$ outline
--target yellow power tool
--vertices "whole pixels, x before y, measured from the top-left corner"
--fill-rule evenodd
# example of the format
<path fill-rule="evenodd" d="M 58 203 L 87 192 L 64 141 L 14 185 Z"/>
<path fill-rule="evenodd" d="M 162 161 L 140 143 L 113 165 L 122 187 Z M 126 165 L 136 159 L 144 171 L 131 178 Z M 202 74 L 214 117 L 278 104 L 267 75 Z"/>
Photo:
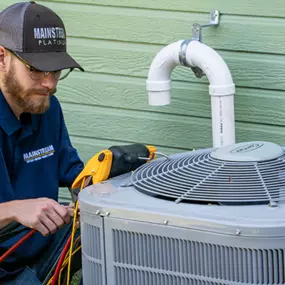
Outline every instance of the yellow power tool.
<path fill-rule="evenodd" d="M 152 146 L 146 146 L 142 144 L 130 144 L 132 145 L 113 146 L 108 149 L 101 151 L 95 155 L 88 161 L 86 165 L 82 171 L 77 177 L 72 185 L 72 189 L 76 189 L 82 187 L 82 181 L 85 181 L 84 186 L 85 187 L 92 183 L 95 184 L 113 177 L 129 172 L 134 170 L 145 163 L 155 158 L 156 147 Z"/>

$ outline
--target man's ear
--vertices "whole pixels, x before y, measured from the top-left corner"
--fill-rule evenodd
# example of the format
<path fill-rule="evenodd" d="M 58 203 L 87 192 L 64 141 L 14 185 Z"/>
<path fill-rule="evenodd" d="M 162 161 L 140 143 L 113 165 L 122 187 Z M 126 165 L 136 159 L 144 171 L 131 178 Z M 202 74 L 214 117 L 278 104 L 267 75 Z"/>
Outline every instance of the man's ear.
<path fill-rule="evenodd" d="M 7 51 L 4 47 L 0 45 L 0 72 L 5 72 L 7 68 L 7 64 L 6 66 L 7 61 L 6 56 L 7 58 Z"/>

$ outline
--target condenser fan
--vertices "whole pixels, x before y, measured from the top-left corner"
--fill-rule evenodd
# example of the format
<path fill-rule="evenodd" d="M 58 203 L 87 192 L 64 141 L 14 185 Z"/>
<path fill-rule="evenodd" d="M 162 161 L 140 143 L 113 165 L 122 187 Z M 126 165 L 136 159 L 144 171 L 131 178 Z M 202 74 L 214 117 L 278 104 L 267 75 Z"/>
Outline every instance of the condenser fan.
<path fill-rule="evenodd" d="M 272 205 L 285 199 L 285 169 L 284 152 L 282 148 L 275 144 L 267 142 L 248 142 L 222 148 L 201 150 L 170 156 L 169 159 L 161 158 L 144 165 L 135 171 L 132 176 L 132 182 L 136 189 L 145 194 L 168 200 L 172 200 L 176 203 L 182 202 L 209 203 L 214 203 L 232 205 L 240 205 L 261 204 L 268 203 Z"/>

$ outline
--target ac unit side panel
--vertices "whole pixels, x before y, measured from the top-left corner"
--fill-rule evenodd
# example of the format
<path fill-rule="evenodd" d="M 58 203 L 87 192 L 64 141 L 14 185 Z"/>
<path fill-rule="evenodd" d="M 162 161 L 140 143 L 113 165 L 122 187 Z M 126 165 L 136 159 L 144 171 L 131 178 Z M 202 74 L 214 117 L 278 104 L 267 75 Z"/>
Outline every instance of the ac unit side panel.
<path fill-rule="evenodd" d="M 104 225 L 106 249 L 106 263 L 107 285 L 168 285 L 217 284 L 221 285 L 256 284 L 285 284 L 285 240 L 280 238 L 254 238 L 239 236 L 222 235 L 214 233 L 174 227 L 163 225 L 158 225 L 127 220 L 116 219 L 109 217 L 104 217 Z"/>
<path fill-rule="evenodd" d="M 82 266 L 83 270 L 82 272 L 84 284 L 101 285 L 106 285 L 105 255 L 104 251 L 105 245 L 104 236 L 103 217 L 97 216 L 81 211 L 81 231 L 82 253 Z"/>

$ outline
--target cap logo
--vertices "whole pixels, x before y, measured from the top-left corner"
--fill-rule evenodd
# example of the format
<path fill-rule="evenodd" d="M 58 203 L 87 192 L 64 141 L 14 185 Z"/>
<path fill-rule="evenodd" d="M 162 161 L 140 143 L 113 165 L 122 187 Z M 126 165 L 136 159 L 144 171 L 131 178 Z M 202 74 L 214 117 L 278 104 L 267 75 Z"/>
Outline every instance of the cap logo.
<path fill-rule="evenodd" d="M 34 28 L 34 39 L 37 40 L 38 46 L 43 46 L 62 45 L 66 45 L 66 43 L 65 38 L 66 38 L 64 29 L 60 27 L 49 27 L 47 28 Z"/>

